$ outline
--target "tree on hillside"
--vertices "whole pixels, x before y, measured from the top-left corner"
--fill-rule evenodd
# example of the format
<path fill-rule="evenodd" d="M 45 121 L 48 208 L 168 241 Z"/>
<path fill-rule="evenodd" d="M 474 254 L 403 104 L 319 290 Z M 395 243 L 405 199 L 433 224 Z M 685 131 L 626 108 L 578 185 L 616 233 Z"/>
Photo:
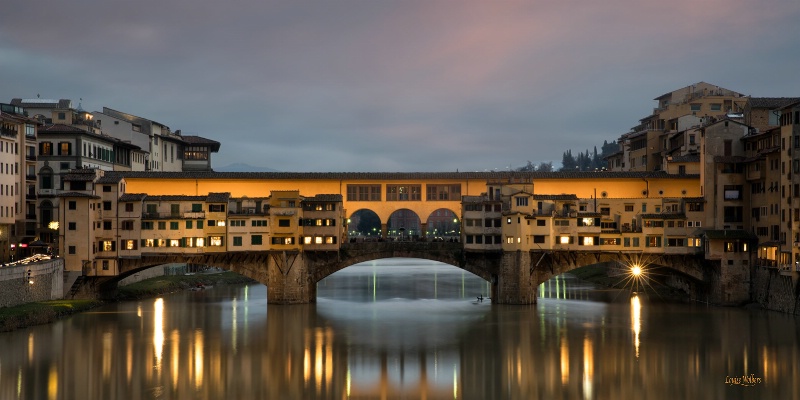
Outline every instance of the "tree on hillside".
<path fill-rule="evenodd" d="M 561 171 L 575 171 L 577 164 L 576 160 L 572 154 L 571 150 L 567 150 L 567 151 L 563 153 Z"/>

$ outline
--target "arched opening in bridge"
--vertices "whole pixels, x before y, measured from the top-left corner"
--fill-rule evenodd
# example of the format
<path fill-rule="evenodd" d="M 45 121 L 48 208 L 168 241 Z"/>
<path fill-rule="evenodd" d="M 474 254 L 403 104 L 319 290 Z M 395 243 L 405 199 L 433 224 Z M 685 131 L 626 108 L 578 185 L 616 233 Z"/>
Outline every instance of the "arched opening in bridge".
<path fill-rule="evenodd" d="M 402 241 L 411 240 L 417 240 L 421 237 L 420 222 L 420 218 L 414 211 L 407 209 L 400 209 L 395 211 L 391 214 L 387 224 L 387 236 L 392 240 L 398 240 Z"/>
<path fill-rule="evenodd" d="M 456 213 L 448 209 L 442 208 L 434 211 L 428 216 L 427 225 L 427 236 L 429 240 L 459 241 L 461 232 L 460 221 Z"/>
<path fill-rule="evenodd" d="M 351 239 L 358 240 L 374 240 L 380 237 L 382 232 L 381 227 L 381 221 L 379 217 L 374 211 L 367 209 L 361 209 L 353 213 L 348 220 L 348 234 Z"/>
<path fill-rule="evenodd" d="M 368 303 L 385 301 L 389 302 L 403 300 L 421 301 L 430 300 L 479 302 L 483 299 L 488 302 L 491 290 L 489 282 L 474 274 L 463 269 L 437 261 L 413 258 L 386 258 L 354 264 L 338 271 L 319 281 L 317 285 L 317 301 L 329 300 Z"/>

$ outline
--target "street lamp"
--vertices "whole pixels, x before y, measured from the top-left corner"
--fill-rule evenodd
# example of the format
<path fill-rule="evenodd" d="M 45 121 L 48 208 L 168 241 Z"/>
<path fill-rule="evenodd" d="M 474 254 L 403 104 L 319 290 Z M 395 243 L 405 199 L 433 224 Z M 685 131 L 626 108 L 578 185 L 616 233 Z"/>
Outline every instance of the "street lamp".
<path fill-rule="evenodd" d="M 55 236 L 54 237 L 54 243 L 53 256 L 58 256 L 58 238 L 59 222 L 57 221 L 52 221 L 48 223 L 48 228 L 54 231 Z"/>

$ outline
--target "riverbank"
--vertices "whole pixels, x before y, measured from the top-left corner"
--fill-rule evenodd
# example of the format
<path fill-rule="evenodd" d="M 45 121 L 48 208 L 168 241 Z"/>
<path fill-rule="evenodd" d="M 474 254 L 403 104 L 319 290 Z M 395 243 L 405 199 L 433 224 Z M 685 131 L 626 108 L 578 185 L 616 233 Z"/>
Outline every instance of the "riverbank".
<path fill-rule="evenodd" d="M 44 301 L 22 304 L 17 306 L 0 308 L 0 332 L 6 332 L 31 326 L 51 323 L 59 319 L 94 308 L 113 301 L 126 301 L 142 299 L 193 288 L 232 284 L 251 283 L 256 281 L 232 272 L 222 272 L 220 273 L 171 276 L 162 276 L 153 278 L 120 288 L 113 300 L 60 300 Z"/>

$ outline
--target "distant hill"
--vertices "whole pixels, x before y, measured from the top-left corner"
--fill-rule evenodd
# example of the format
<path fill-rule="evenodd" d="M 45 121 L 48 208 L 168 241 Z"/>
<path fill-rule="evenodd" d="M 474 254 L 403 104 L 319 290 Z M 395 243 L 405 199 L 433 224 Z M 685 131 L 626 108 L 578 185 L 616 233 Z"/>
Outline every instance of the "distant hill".
<path fill-rule="evenodd" d="M 262 167 L 258 167 L 242 163 L 235 163 L 225 166 L 212 168 L 218 172 L 281 172 L 277 170 L 269 168 Z"/>

